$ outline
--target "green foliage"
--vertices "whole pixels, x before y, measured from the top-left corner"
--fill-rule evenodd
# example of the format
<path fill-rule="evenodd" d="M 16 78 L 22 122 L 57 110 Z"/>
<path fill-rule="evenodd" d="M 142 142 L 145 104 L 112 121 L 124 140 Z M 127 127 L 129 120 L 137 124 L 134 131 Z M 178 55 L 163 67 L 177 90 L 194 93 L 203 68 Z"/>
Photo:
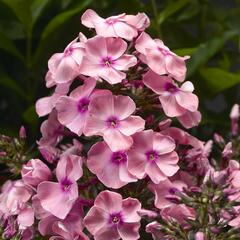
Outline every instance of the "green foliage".
<path fill-rule="evenodd" d="M 154 37 L 159 37 L 172 49 L 179 55 L 192 55 L 188 63 L 188 72 L 187 79 L 194 82 L 197 93 L 200 97 L 201 110 L 204 114 L 203 127 L 209 128 L 209 123 L 221 126 L 217 121 L 225 118 L 219 116 L 229 111 L 230 106 L 239 99 L 239 72 L 240 60 L 239 56 L 240 28 L 239 20 L 240 4 L 238 0 L 221 1 L 215 0 L 130 0 L 63 0 L 59 1 L 49 0 L 0 0 L 0 51 L 1 55 L 0 70 L 0 109 L 1 113 L 0 124 L 0 129 L 5 129 L 6 134 L 16 132 L 21 124 L 25 124 L 31 133 L 29 135 L 35 138 L 38 131 L 39 121 L 34 112 L 34 105 L 37 99 L 50 93 L 44 86 L 44 78 L 47 68 L 47 60 L 53 53 L 62 51 L 69 41 L 75 38 L 79 31 L 86 33 L 88 29 L 80 25 L 80 16 L 87 8 L 91 8 L 98 12 L 101 16 L 105 17 L 125 12 L 133 15 L 139 12 L 146 12 L 151 19 L 151 25 L 148 30 Z M 228 102 L 222 112 L 215 112 L 209 108 L 208 103 L 216 96 L 221 96 Z"/>

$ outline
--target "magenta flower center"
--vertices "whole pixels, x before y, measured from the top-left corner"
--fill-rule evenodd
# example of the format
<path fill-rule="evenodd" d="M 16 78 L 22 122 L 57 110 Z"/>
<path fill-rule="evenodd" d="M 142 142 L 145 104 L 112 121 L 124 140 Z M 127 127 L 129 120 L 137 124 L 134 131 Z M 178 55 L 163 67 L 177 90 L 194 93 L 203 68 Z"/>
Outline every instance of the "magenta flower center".
<path fill-rule="evenodd" d="M 164 55 L 165 55 L 165 56 L 170 54 L 170 51 L 166 49 L 159 47 L 158 46 L 158 50 Z"/>
<path fill-rule="evenodd" d="M 112 154 L 112 158 L 111 159 L 113 163 L 118 164 L 125 163 L 127 160 L 127 156 L 125 152 L 119 151 L 120 152 L 115 152 Z"/>
<path fill-rule="evenodd" d="M 122 219 L 121 213 L 113 213 L 115 214 L 111 214 L 109 218 L 109 223 L 115 225 L 121 224 L 123 222 Z"/>
<path fill-rule="evenodd" d="M 168 188 L 170 189 L 168 190 L 170 194 L 174 195 L 177 191 L 178 193 L 178 189 L 173 187 L 172 188 Z"/>
<path fill-rule="evenodd" d="M 164 87 L 165 91 L 172 93 L 174 93 L 178 92 L 178 90 L 177 86 L 169 82 L 167 82 Z"/>
<path fill-rule="evenodd" d="M 64 52 L 64 56 L 66 57 L 72 54 L 73 50 L 73 48 L 72 47 L 68 47 Z"/>
<path fill-rule="evenodd" d="M 61 183 L 61 187 L 64 192 L 68 192 L 71 188 L 72 183 L 69 179 L 65 178 Z"/>
<path fill-rule="evenodd" d="M 153 150 L 149 151 L 146 153 L 147 160 L 151 162 L 154 162 L 158 160 L 158 156 L 159 157 L 157 152 Z"/>
<path fill-rule="evenodd" d="M 102 57 L 101 64 L 103 67 L 112 67 L 110 66 L 114 64 L 114 60 L 110 57 L 108 56 L 103 58 Z"/>
<path fill-rule="evenodd" d="M 81 99 L 80 99 L 78 103 L 78 104 L 77 108 L 78 106 L 78 111 L 81 113 L 85 113 L 88 109 L 89 101 L 90 103 L 89 99 L 85 98 Z"/>
<path fill-rule="evenodd" d="M 107 126 L 111 128 L 117 128 L 119 126 L 119 122 L 118 118 L 113 116 L 114 117 L 110 117 L 107 121 Z"/>
<path fill-rule="evenodd" d="M 116 23 L 117 21 L 118 20 L 113 18 L 109 18 L 105 20 L 105 23 L 109 25 L 112 25 Z"/>

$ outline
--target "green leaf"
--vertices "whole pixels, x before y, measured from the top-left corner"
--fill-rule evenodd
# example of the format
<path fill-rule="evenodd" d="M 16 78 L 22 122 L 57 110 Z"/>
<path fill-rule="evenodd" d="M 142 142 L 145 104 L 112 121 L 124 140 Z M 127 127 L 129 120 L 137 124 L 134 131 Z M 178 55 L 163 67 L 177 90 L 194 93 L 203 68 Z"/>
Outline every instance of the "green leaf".
<path fill-rule="evenodd" d="M 168 5 L 166 7 L 159 15 L 158 22 L 159 26 L 161 24 L 168 18 L 184 7 L 189 1 L 190 0 L 176 0 L 178 1 L 173 1 Z"/>
<path fill-rule="evenodd" d="M 33 26 L 41 15 L 46 6 L 53 0 L 34 0 L 33 3 L 32 3 L 30 8 L 32 13 L 33 20 L 32 24 Z"/>
<path fill-rule="evenodd" d="M 42 40 L 46 38 L 50 35 L 58 28 L 65 23 L 72 17 L 80 12 L 92 2 L 92 0 L 84 0 L 86 1 L 81 1 L 81 3 L 76 6 L 72 9 L 64 12 L 58 15 L 52 19 L 48 25 L 47 25 L 42 34 L 41 40 Z"/>
<path fill-rule="evenodd" d="M 198 48 L 180 48 L 182 49 L 177 49 L 173 50 L 173 52 L 180 56 L 190 55 L 194 54 L 197 49 Z"/>
<path fill-rule="evenodd" d="M 203 68 L 199 70 L 200 75 L 204 78 L 206 87 L 205 87 L 211 94 L 215 94 L 222 91 L 234 86 L 235 85 L 240 83 L 240 73 L 231 73 L 226 71 L 219 68 Z"/>
<path fill-rule="evenodd" d="M 15 46 L 12 41 L 13 40 L 11 40 L 4 35 L 4 34 L 0 32 L 0 49 L 2 49 L 8 52 L 9 53 L 10 53 L 17 57 L 21 60 L 24 61 L 24 59 L 22 55 Z"/>
<path fill-rule="evenodd" d="M 22 23 L 27 34 L 30 34 L 32 29 L 32 15 L 30 10 L 31 0 L 0 0 L 11 9 L 15 15 L 20 21 Z"/>
<path fill-rule="evenodd" d="M 28 100 L 26 95 L 25 93 L 17 83 L 11 78 L 6 74 L 5 73 L 1 73 L 0 78 L 0 85 L 7 88 L 17 94 L 23 98 L 23 99 Z"/>
<path fill-rule="evenodd" d="M 239 34 L 239 30 L 230 30 L 232 31 L 223 32 L 225 33 L 221 36 L 214 38 L 207 42 L 200 45 L 195 52 L 191 57 L 191 58 L 188 62 L 188 70 L 187 77 L 189 77 L 193 75 L 198 68 L 202 66 L 206 63 L 224 46 L 225 42 Z"/>

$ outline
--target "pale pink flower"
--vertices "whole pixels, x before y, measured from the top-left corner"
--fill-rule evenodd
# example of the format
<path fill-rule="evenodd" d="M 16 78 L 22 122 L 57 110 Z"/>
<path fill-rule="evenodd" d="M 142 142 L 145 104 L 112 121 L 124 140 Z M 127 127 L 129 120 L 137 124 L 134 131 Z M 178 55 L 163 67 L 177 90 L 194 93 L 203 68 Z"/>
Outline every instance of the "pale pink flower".
<path fill-rule="evenodd" d="M 191 128 L 198 125 L 200 123 L 201 119 L 201 113 L 198 111 L 193 112 L 189 111 L 186 111 L 184 114 L 178 117 L 177 117 L 179 121 L 184 127 L 188 129 L 189 128 Z"/>
<path fill-rule="evenodd" d="M 130 172 L 138 178 L 141 179 L 148 175 L 153 182 L 157 184 L 162 181 L 173 175 L 177 172 L 179 168 L 177 164 L 179 159 L 177 153 L 174 151 L 175 147 L 175 142 L 171 137 L 165 136 L 152 130 L 147 130 L 135 134 L 133 137 L 134 143 L 132 147 L 128 152 L 128 168 Z"/>
<path fill-rule="evenodd" d="M 183 85 L 179 88 L 170 77 L 166 76 L 160 76 L 152 71 L 150 70 L 144 75 L 143 80 L 144 84 L 157 94 L 159 94 L 159 99 L 165 113 L 168 117 L 178 117 L 184 114 L 188 111 L 192 112 L 196 112 L 198 107 L 198 97 L 193 93 L 194 87 L 192 83 L 188 81 L 182 84 Z"/>
<path fill-rule="evenodd" d="M 23 165 L 21 172 L 22 179 L 26 185 L 27 184 L 34 186 L 37 186 L 40 182 L 49 180 L 51 177 L 51 172 L 47 165 L 43 163 L 40 159 L 32 159 L 28 161 L 27 164 Z"/>
<path fill-rule="evenodd" d="M 27 227 L 31 227 L 34 223 L 34 211 L 32 207 L 30 206 L 26 205 L 20 209 L 17 216 L 17 220 L 19 227 L 20 230 L 23 230 L 29 228 Z"/>
<path fill-rule="evenodd" d="M 175 204 L 170 201 L 169 201 L 167 197 L 175 196 L 177 193 L 182 191 L 184 187 L 188 187 L 187 186 L 184 182 L 178 180 L 172 181 L 168 180 L 170 179 L 166 179 L 162 181 L 161 181 L 157 184 L 150 184 L 149 188 L 150 186 L 151 191 L 153 191 L 155 195 L 155 206 L 160 209 L 162 209 L 173 205 Z"/>
<path fill-rule="evenodd" d="M 147 33 L 143 32 L 138 38 L 136 41 L 135 49 L 142 54 L 140 57 L 144 63 L 145 63 L 156 73 L 160 75 L 167 74 L 168 74 L 175 79 L 182 82 L 185 78 L 186 72 L 186 67 L 185 60 L 189 59 L 189 56 L 187 56 L 181 57 L 170 51 L 168 47 L 165 46 L 163 42 L 159 39 L 152 39 Z"/>
<path fill-rule="evenodd" d="M 89 116 L 86 123 L 84 135 L 89 136 L 98 135 L 103 136 L 104 141 L 107 143 L 111 150 L 115 152 L 128 149 L 132 145 L 133 141 L 131 136 L 135 133 L 144 129 L 145 121 L 141 117 L 137 116 L 130 116 L 136 110 L 136 106 L 133 100 L 130 97 L 121 95 L 117 96 L 111 94 L 102 96 L 93 99 L 89 106 Z"/>
<path fill-rule="evenodd" d="M 150 21 L 148 17 L 147 17 L 145 13 L 139 13 L 136 15 L 126 15 L 125 13 L 115 16 L 109 17 L 105 19 L 101 17 L 94 11 L 90 9 L 89 9 L 84 12 L 84 13 L 81 18 L 81 20 L 82 24 L 89 28 L 95 28 L 97 35 L 105 37 L 117 37 L 124 38 L 127 40 L 131 40 L 136 37 L 137 37 L 138 33 L 138 31 L 142 31 L 147 27 L 150 25 Z"/>
<path fill-rule="evenodd" d="M 62 83 L 64 84 L 58 84 L 55 89 L 55 92 L 50 96 L 41 98 L 37 100 L 35 108 L 38 115 L 40 117 L 44 116 L 48 114 L 54 109 L 59 98 L 67 94 L 69 90 L 70 84 L 66 83 Z"/>
<path fill-rule="evenodd" d="M 78 42 L 78 38 L 76 38 L 66 47 L 63 53 L 56 53 L 49 59 L 48 63 L 48 67 L 51 74 L 50 76 L 46 76 L 53 78 L 56 83 L 66 83 L 71 81 L 80 74 L 79 68 L 82 62 L 83 57 L 84 53 L 84 43 L 80 42 Z"/>
<path fill-rule="evenodd" d="M 82 161 L 81 157 L 75 155 L 63 156 L 58 163 L 56 170 L 56 175 L 58 182 L 53 182 L 47 181 L 41 182 L 38 186 L 37 191 L 37 195 L 40 201 L 43 208 L 48 211 L 55 216 L 61 219 L 65 218 L 71 209 L 74 203 L 78 197 L 78 187 L 76 181 L 81 177 L 83 173 L 82 168 Z"/>
<path fill-rule="evenodd" d="M 127 70 L 136 64 L 137 60 L 135 56 L 127 54 L 124 54 L 127 48 L 127 43 L 120 38 L 105 38 L 100 36 L 96 36 L 88 40 L 85 44 L 85 49 L 86 53 L 83 59 L 83 61 L 80 72 L 84 75 L 95 77 L 99 77 L 103 79 L 112 84 L 120 83 L 126 77 L 126 73 L 122 72 Z"/>
<path fill-rule="evenodd" d="M 138 231 L 140 227 L 140 217 L 137 212 L 141 209 L 141 203 L 137 199 L 129 198 L 123 200 L 121 195 L 117 193 L 109 191 L 103 191 L 97 196 L 95 200 L 94 205 L 89 211 L 84 219 L 84 224 L 89 231 L 94 237 L 95 240 L 104 240 L 108 239 L 115 240 L 119 240 L 120 238 L 123 240 L 136 240 L 140 238 Z"/>
<path fill-rule="evenodd" d="M 105 142 L 98 142 L 92 146 L 88 153 L 87 165 L 90 171 L 95 174 L 102 183 L 106 186 L 112 188 L 120 188 L 130 182 L 135 182 L 138 180 L 130 174 L 127 168 L 127 162 L 128 156 L 126 151 L 121 151 L 113 152 L 108 146 Z"/>
<path fill-rule="evenodd" d="M 102 96 L 105 94 L 109 94 L 109 91 L 105 90 L 94 90 L 96 84 L 96 80 L 92 78 L 84 78 L 84 83 L 82 86 L 78 87 L 71 92 L 70 96 L 63 96 L 59 98 L 56 105 L 56 109 L 58 113 L 58 118 L 59 122 L 69 128 L 73 132 L 79 135 L 79 137 L 83 133 L 88 115 L 88 106 L 90 102 L 94 97 L 98 96 Z"/>

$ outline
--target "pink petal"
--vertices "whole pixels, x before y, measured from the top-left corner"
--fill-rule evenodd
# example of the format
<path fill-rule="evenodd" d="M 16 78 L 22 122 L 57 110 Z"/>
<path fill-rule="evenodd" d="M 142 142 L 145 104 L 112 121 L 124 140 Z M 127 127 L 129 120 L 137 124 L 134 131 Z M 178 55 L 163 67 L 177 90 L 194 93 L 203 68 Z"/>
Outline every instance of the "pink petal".
<path fill-rule="evenodd" d="M 72 181 L 76 181 L 83 175 L 82 164 L 82 159 L 80 156 L 74 155 L 69 155 L 71 154 L 64 156 L 62 156 L 57 165 L 56 171 L 56 175 L 59 182 L 65 179 L 66 178 Z"/>
<path fill-rule="evenodd" d="M 107 50 L 106 39 L 103 37 L 99 36 L 95 36 L 95 37 L 88 39 L 88 40 L 85 44 L 86 54 L 90 60 L 91 58 L 91 60 L 96 63 L 100 63 L 101 59 L 101 58 L 109 56 L 108 55 Z"/>
<path fill-rule="evenodd" d="M 176 100 L 175 96 L 173 95 L 166 96 L 162 95 L 158 97 L 162 105 L 163 109 L 165 113 L 168 117 L 174 117 L 183 115 L 186 111 L 186 109 L 180 106 Z"/>
<path fill-rule="evenodd" d="M 85 127 L 83 131 L 85 136 L 89 136 L 98 135 L 102 136 L 103 132 L 107 129 L 106 122 L 93 116 L 87 118 Z"/>
<path fill-rule="evenodd" d="M 118 230 L 119 234 L 122 239 L 123 240 L 136 240 L 140 238 L 139 232 L 140 224 L 139 222 L 135 223 L 125 223 L 119 226 L 118 225 Z"/>
<path fill-rule="evenodd" d="M 74 203 L 78 196 L 78 188 L 76 183 L 71 185 L 71 190 L 66 195 L 66 193 L 62 191 L 60 184 L 46 181 L 39 184 L 37 190 L 37 194 L 43 208 L 51 213 L 55 216 L 61 219 L 64 219 L 67 215 L 71 209 Z"/>
<path fill-rule="evenodd" d="M 120 164 L 119 167 L 119 177 L 121 181 L 122 181 L 124 185 L 127 183 L 132 182 L 136 182 L 137 180 L 138 179 L 131 174 L 130 173 L 127 168 L 126 164 Z"/>
<path fill-rule="evenodd" d="M 181 116 L 178 117 L 179 122 L 186 128 L 191 128 L 198 125 L 200 123 L 201 119 L 201 113 L 199 111 L 193 112 L 187 111 L 186 113 Z"/>
<path fill-rule="evenodd" d="M 156 43 L 154 41 L 147 33 L 143 32 L 142 32 L 140 36 L 137 38 L 135 47 L 137 51 L 145 55 L 146 55 L 146 49 L 156 48 Z"/>
<path fill-rule="evenodd" d="M 127 43 L 123 40 L 120 38 L 106 38 L 106 43 L 108 56 L 115 60 L 116 59 L 117 59 L 123 55 L 127 48 Z"/>
<path fill-rule="evenodd" d="M 175 148 L 175 143 L 173 139 L 171 137 L 165 136 L 159 133 L 155 133 L 154 136 L 153 145 L 153 149 L 157 151 L 160 154 L 164 154 L 172 152 Z"/>
<path fill-rule="evenodd" d="M 99 16 L 96 12 L 90 9 L 87 9 L 83 14 L 81 18 L 81 20 L 82 24 L 89 28 L 94 28 L 94 24 L 92 23 L 97 22 L 101 22 L 105 20 Z"/>
<path fill-rule="evenodd" d="M 59 219 L 52 215 L 49 216 L 40 220 L 38 225 L 38 229 L 41 234 L 41 235 L 45 236 L 50 234 L 54 234 L 52 228 L 52 227 L 54 223 L 55 222 L 59 220 Z"/>
<path fill-rule="evenodd" d="M 58 66 L 62 59 L 64 55 L 63 53 L 56 53 L 52 55 L 48 62 L 48 67 L 51 73 L 54 74 L 56 71 Z"/>
<path fill-rule="evenodd" d="M 121 133 L 123 133 L 125 135 L 130 136 L 137 132 L 144 130 L 145 124 L 145 120 L 138 116 L 131 116 L 126 119 L 122 121 L 121 122 L 119 129 Z"/>
<path fill-rule="evenodd" d="M 34 211 L 31 206 L 27 207 L 26 206 L 23 210 L 22 209 L 18 215 L 17 219 L 19 224 L 19 228 L 22 229 L 24 229 L 33 225 L 34 221 Z"/>
<path fill-rule="evenodd" d="M 130 97 L 126 96 L 118 95 L 119 96 L 114 96 L 114 115 L 118 117 L 121 121 L 122 120 L 128 117 L 135 111 L 136 107 L 135 103 Z"/>
<path fill-rule="evenodd" d="M 198 97 L 196 95 L 189 92 L 184 92 L 180 91 L 177 95 L 176 93 L 176 100 L 179 105 L 184 108 L 192 112 L 193 112 L 197 111 L 198 105 Z"/>
<path fill-rule="evenodd" d="M 115 69 L 120 70 L 126 71 L 127 70 L 131 67 L 136 65 L 137 61 L 136 57 L 132 55 L 124 54 L 115 61 L 113 66 L 114 66 Z"/>
<path fill-rule="evenodd" d="M 106 190 L 106 191 L 101 192 L 96 198 L 94 204 L 95 207 L 99 208 L 108 213 L 117 213 L 121 211 L 122 207 L 122 197 L 120 194 Z"/>
<path fill-rule="evenodd" d="M 166 68 L 169 73 L 170 73 L 172 77 L 179 81 L 184 81 L 187 69 L 186 66 L 184 59 L 180 57 L 175 55 L 170 55 L 170 54 L 166 56 L 165 60 L 166 64 Z"/>
<path fill-rule="evenodd" d="M 173 83 L 172 79 L 166 76 L 160 76 L 154 72 L 150 70 L 143 76 L 143 81 L 145 85 L 153 91 L 158 94 L 160 94 L 164 93 L 165 90 L 164 87 L 166 84 L 167 83 Z"/>
<path fill-rule="evenodd" d="M 124 38 L 128 40 L 132 40 L 133 38 L 137 36 L 138 33 L 137 30 L 127 24 L 123 22 L 119 21 L 120 22 L 116 22 L 113 27 L 114 27 L 115 32 L 116 32 L 119 37 Z"/>
<path fill-rule="evenodd" d="M 104 228 L 106 228 L 106 226 L 108 222 L 108 215 L 103 209 L 93 206 L 88 212 L 84 219 L 84 224 L 87 229 L 94 235 L 99 231 Z"/>
<path fill-rule="evenodd" d="M 141 218 L 139 214 L 138 213 L 139 210 L 141 210 L 141 203 L 136 199 L 130 198 L 128 198 L 123 200 L 122 211 L 123 216 L 124 220 L 124 222 L 131 223 L 137 222 L 141 220 Z"/>
<path fill-rule="evenodd" d="M 99 230 L 94 237 L 95 240 L 104 240 L 108 239 L 115 240 L 119 240 L 119 238 L 120 238 L 116 228 L 112 228 L 111 226 L 106 226 L 108 227 L 105 227 Z"/>
<path fill-rule="evenodd" d="M 36 106 L 36 111 L 39 117 L 40 117 L 44 116 L 48 114 L 52 111 L 53 107 L 51 100 L 52 102 L 52 96 L 49 97 L 45 97 L 41 98 L 38 100 L 37 99 Z"/>
<path fill-rule="evenodd" d="M 153 149 L 153 140 L 154 134 L 153 130 L 147 130 L 140 132 L 136 133 L 133 135 L 134 145 L 133 147 L 135 150 L 145 154 L 148 151 Z"/>
<path fill-rule="evenodd" d="M 145 170 L 147 175 L 148 175 L 153 182 L 153 183 L 157 184 L 161 181 L 165 180 L 167 178 L 165 174 L 161 171 L 155 162 L 150 162 L 152 163 L 148 163 Z"/>
<path fill-rule="evenodd" d="M 125 80 L 126 74 L 111 67 L 103 67 L 101 71 L 99 72 L 98 76 L 105 80 L 109 83 L 111 84 L 115 84 L 120 83 L 124 78 Z"/>
<path fill-rule="evenodd" d="M 104 140 L 108 145 L 113 152 L 124 150 L 128 150 L 132 145 L 133 143 L 133 139 L 129 136 L 127 136 L 121 133 L 119 130 L 115 129 L 106 129 L 103 133 L 103 138 Z"/>

